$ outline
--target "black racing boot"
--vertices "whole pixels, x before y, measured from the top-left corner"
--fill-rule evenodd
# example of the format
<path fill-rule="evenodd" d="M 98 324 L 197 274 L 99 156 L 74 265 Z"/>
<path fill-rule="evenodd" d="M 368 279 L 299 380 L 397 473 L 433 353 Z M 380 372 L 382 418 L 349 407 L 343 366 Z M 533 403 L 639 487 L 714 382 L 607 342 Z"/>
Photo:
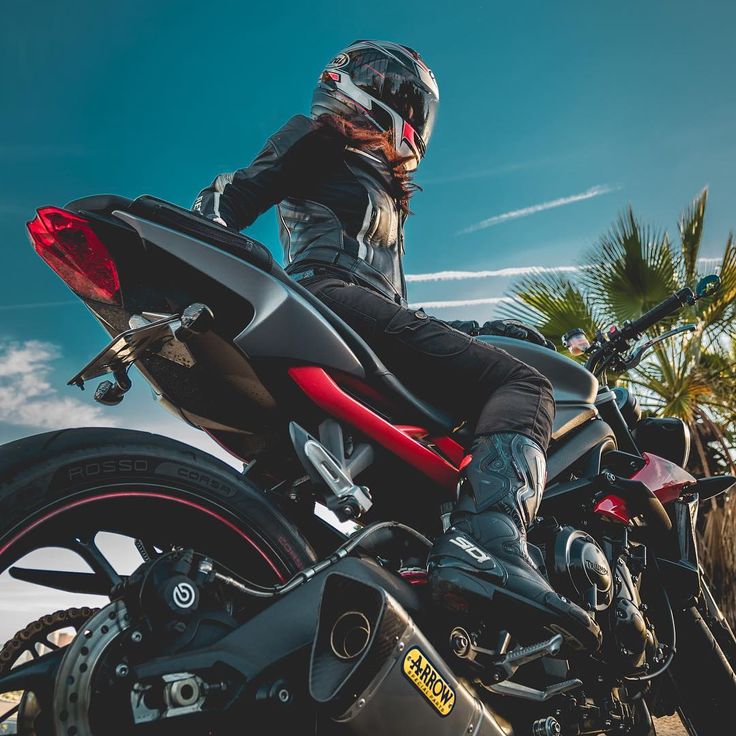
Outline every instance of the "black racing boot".
<path fill-rule="evenodd" d="M 534 519 L 540 504 L 546 478 L 546 461 L 544 452 L 534 441 L 517 433 L 499 433 L 477 438 L 472 447 L 470 460 L 464 469 L 459 498 L 451 517 L 451 527 L 436 540 L 429 561 L 429 577 L 433 598 L 446 609 L 462 613 L 490 611 L 494 620 L 512 632 L 522 632 L 525 637 L 538 635 L 540 640 L 556 633 L 562 634 L 568 645 L 576 649 L 598 649 L 601 633 L 597 624 L 583 609 L 556 593 L 538 570 L 527 550 L 526 530 Z"/>

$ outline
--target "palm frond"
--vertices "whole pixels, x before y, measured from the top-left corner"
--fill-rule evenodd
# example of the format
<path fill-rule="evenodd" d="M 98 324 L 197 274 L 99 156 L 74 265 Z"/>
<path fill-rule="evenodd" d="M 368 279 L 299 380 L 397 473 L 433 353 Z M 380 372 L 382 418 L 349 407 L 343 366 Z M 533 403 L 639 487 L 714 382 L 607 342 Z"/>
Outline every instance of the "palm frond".
<path fill-rule="evenodd" d="M 577 284 L 567 276 L 556 273 L 544 272 L 536 272 L 524 278 L 512 286 L 509 293 L 517 299 L 516 303 L 504 305 L 500 311 L 502 317 L 520 319 L 534 325 L 548 338 L 559 345 L 564 334 L 572 328 L 581 327 L 591 338 L 601 325 L 591 304 Z"/>
<path fill-rule="evenodd" d="M 680 236 L 682 280 L 689 285 L 695 281 L 697 273 L 697 265 L 703 230 L 708 191 L 707 186 L 696 197 L 681 215 L 678 224 Z"/>
<path fill-rule="evenodd" d="M 667 296 L 678 287 L 677 269 L 667 234 L 641 224 L 630 207 L 620 217 L 612 228 L 587 254 L 581 280 L 594 306 L 619 322 L 635 318 Z"/>
<path fill-rule="evenodd" d="M 723 257 L 718 272 L 721 279 L 721 288 L 711 299 L 704 300 L 698 317 L 703 321 L 710 333 L 710 337 L 719 336 L 726 332 L 727 337 L 733 335 L 736 322 L 736 244 L 732 232 L 727 239 Z"/>

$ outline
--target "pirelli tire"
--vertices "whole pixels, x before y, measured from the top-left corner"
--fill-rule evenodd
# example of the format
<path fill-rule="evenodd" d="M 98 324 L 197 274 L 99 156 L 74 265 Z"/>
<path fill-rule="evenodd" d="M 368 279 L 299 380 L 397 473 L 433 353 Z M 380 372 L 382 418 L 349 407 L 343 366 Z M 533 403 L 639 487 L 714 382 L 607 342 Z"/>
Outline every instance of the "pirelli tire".
<path fill-rule="evenodd" d="M 164 543 L 191 546 L 215 557 L 223 555 L 236 567 L 245 559 L 265 583 L 286 579 L 315 560 L 314 553 L 299 531 L 282 516 L 259 489 L 248 482 L 236 469 L 201 451 L 174 440 L 146 432 L 113 428 L 78 428 L 35 435 L 0 446 L 0 572 L 31 550 L 54 542 L 54 536 L 61 534 L 62 522 L 88 525 L 99 522 L 100 529 L 137 536 L 137 527 Z"/>

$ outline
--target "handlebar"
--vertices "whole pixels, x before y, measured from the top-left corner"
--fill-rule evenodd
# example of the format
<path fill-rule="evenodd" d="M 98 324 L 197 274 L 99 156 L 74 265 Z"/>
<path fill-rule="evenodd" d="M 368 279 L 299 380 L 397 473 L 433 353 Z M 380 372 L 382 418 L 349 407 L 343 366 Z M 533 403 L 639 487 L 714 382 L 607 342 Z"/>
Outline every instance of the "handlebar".
<path fill-rule="evenodd" d="M 632 336 L 638 336 L 658 322 L 668 316 L 678 311 L 684 306 L 694 304 L 696 299 L 694 292 L 691 288 L 686 287 L 674 293 L 648 311 L 640 317 L 627 325 L 627 331 Z"/>
<path fill-rule="evenodd" d="M 622 372 L 638 365 L 648 349 L 665 339 L 681 332 L 694 330 L 696 326 L 689 324 L 661 334 L 652 339 L 627 356 L 632 342 L 638 340 L 644 332 L 658 322 L 687 306 L 695 304 L 699 299 L 713 295 L 720 288 L 720 277 L 714 274 L 700 278 L 695 291 L 687 286 L 672 294 L 636 320 L 625 322 L 622 327 L 612 326 L 605 334 L 599 329 L 593 343 L 588 345 L 584 352 L 588 356 L 585 367 L 597 376 L 605 374 L 607 368 Z"/>

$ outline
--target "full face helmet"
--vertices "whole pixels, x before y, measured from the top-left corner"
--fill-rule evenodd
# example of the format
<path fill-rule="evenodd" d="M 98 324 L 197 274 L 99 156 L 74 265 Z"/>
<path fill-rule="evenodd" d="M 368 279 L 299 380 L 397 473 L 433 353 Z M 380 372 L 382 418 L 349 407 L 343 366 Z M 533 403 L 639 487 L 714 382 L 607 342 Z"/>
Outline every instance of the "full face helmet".
<path fill-rule="evenodd" d="M 393 42 L 362 40 L 353 43 L 336 56 L 323 70 L 313 97 L 312 115 L 316 117 L 326 112 L 348 117 L 360 113 L 379 129 L 390 133 L 398 155 L 405 160 L 407 169 L 415 169 L 425 152 L 434 125 L 439 99 L 439 89 L 434 75 L 413 49 Z"/>

